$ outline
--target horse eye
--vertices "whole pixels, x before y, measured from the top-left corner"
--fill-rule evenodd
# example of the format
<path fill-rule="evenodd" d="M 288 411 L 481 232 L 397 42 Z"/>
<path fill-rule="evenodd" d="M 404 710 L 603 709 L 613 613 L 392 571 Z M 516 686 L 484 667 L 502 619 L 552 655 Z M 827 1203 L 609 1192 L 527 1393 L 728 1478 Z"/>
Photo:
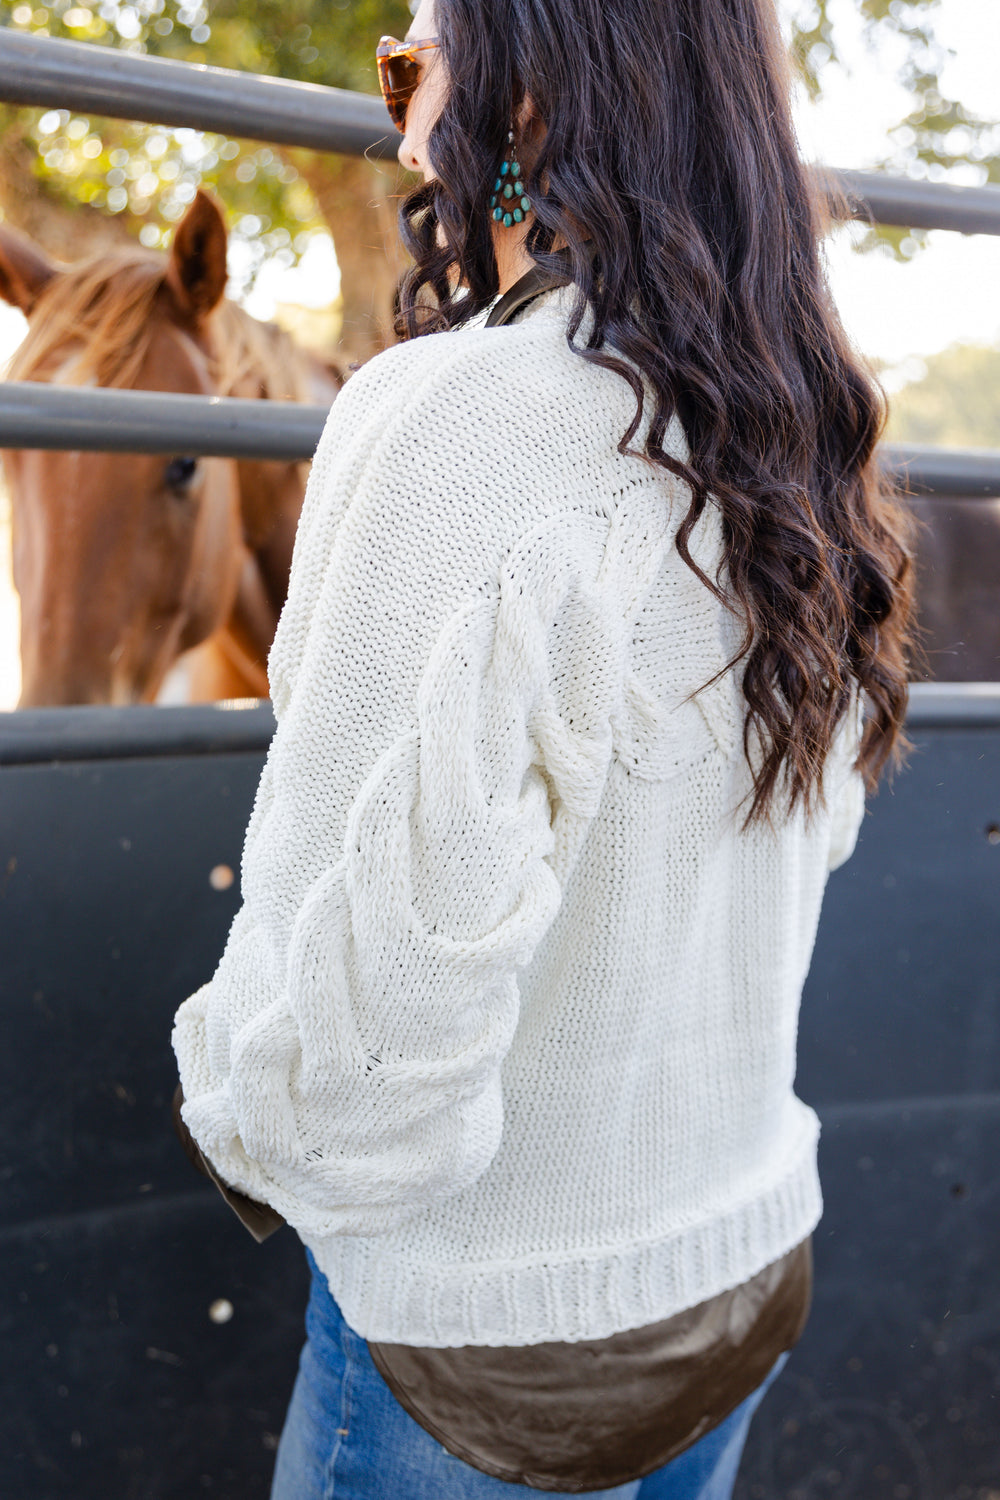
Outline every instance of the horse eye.
<path fill-rule="evenodd" d="M 165 485 L 170 489 L 181 490 L 187 487 L 193 478 L 197 468 L 197 458 L 185 456 L 172 458 L 165 468 L 164 477 Z"/>

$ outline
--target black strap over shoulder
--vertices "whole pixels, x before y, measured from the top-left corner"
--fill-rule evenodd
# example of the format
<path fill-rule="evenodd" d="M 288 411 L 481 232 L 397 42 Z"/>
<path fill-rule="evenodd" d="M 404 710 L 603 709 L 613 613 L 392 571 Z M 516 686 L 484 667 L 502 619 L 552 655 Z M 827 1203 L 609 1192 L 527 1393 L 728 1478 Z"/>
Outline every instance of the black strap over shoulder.
<path fill-rule="evenodd" d="M 493 327 L 507 323 L 526 304 L 542 293 L 572 283 L 569 251 L 554 252 L 563 260 L 567 270 L 562 272 L 534 265 L 508 289 L 492 309 L 484 326 Z M 586 241 L 592 260 L 596 252 L 596 246 L 593 241 Z"/>
<path fill-rule="evenodd" d="M 514 313 L 543 292 L 568 284 L 570 279 L 568 275 L 560 275 L 536 264 L 512 285 L 494 306 L 485 323 L 486 328 L 504 324 L 510 320 Z"/>

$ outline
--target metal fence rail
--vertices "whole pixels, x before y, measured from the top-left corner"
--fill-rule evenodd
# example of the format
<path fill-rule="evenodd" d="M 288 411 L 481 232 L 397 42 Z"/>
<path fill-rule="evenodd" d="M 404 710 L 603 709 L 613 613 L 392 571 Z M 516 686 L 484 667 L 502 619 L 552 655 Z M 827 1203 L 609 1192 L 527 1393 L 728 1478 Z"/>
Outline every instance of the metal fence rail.
<path fill-rule="evenodd" d="M 0 766 L 55 764 L 73 762 L 266 752 L 276 725 L 269 700 L 238 700 L 214 704 L 171 706 L 80 706 L 19 710 L 0 713 Z M 1000 683 L 928 683 L 910 683 L 906 723 L 908 730 L 941 729 L 1000 728 Z"/>
<path fill-rule="evenodd" d="M 834 183 L 846 192 L 854 210 L 854 217 L 914 229 L 941 229 L 967 233 L 1000 234 L 1000 187 L 990 185 L 978 187 L 920 181 L 874 173 L 837 169 L 829 173 Z"/>
<path fill-rule="evenodd" d="M 343 90 L 216 67 L 186 63 L 125 52 L 112 47 L 30 35 L 4 28 L 0 30 L 0 101 L 225 133 L 280 145 L 300 146 L 347 154 L 395 157 L 398 138 L 380 98 Z"/>
<path fill-rule="evenodd" d="M 0 382 L 0 448 L 37 448 L 68 451 L 105 451 L 218 456 L 293 461 L 311 459 L 328 414 L 327 406 L 134 391 L 50 386 L 34 382 Z M 960 450 L 886 444 L 880 452 L 898 485 L 914 494 L 974 499 L 1000 497 L 1000 450 Z"/>
<path fill-rule="evenodd" d="M 915 495 L 970 499 L 1000 497 L 1000 450 L 952 450 L 934 446 L 885 444 L 880 450 L 884 461 L 896 476 L 898 485 Z"/>
<path fill-rule="evenodd" d="M 394 158 L 399 141 L 380 99 L 364 94 L 203 65 L 189 64 L 125 52 L 107 46 L 29 35 L 0 27 L 0 100 L 231 134 L 244 138 L 378 158 Z M 1000 188 L 958 186 L 892 178 L 878 174 L 822 168 L 819 173 L 837 189 L 846 190 L 856 217 L 912 228 L 944 228 L 969 233 L 1000 234 Z"/>
<path fill-rule="evenodd" d="M 58 450 L 178 454 L 299 461 L 312 458 L 330 407 L 312 404 L 110 389 L 54 386 L 37 382 L 0 382 L 0 448 L 38 448 Z"/>

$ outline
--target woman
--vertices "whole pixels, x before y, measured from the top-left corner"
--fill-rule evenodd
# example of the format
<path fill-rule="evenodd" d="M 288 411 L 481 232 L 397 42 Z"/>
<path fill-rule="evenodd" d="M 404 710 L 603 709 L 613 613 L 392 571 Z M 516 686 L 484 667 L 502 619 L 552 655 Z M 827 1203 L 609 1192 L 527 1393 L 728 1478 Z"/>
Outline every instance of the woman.
<path fill-rule="evenodd" d="M 259 1238 L 285 1218 L 305 1241 L 314 1275 L 307 1342 L 277 1461 L 273 1497 L 485 1497 L 521 1491 L 718 1500 L 729 1497 L 751 1414 L 801 1332 L 810 1300 L 809 1238 L 821 1214 L 814 1112 L 792 1094 L 797 1013 L 827 873 L 852 852 L 868 789 L 903 742 L 911 601 L 909 536 L 872 463 L 884 408 L 844 337 L 819 267 L 819 222 L 796 154 L 772 0 L 421 0 L 406 48 L 385 40 L 379 63 L 404 165 L 424 176 L 401 206 L 402 233 L 415 261 L 400 291 L 399 343 L 365 364 L 337 399 L 313 465 L 285 606 L 269 664 L 277 726 L 245 841 L 242 905 L 215 977 L 180 1008 L 174 1033 L 188 1125 L 208 1168 Z"/>

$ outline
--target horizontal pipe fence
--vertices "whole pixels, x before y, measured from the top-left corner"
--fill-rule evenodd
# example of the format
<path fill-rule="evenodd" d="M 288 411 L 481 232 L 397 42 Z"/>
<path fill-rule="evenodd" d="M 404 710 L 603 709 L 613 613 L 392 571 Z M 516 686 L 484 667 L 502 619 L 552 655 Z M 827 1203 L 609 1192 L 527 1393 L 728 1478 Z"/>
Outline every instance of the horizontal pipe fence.
<path fill-rule="evenodd" d="M 276 727 L 272 707 L 268 700 L 237 700 L 213 704 L 173 706 L 80 706 L 17 710 L 0 714 L 0 766 L 47 765 L 88 761 L 266 753 Z M 932 729 L 1000 729 L 1000 683 L 926 683 L 910 683 L 906 726 L 911 732 Z"/>
<path fill-rule="evenodd" d="M 191 64 L 122 51 L 112 47 L 31 35 L 0 28 L 0 101 L 228 134 L 271 144 L 306 147 L 345 154 L 395 158 L 398 138 L 380 98 L 344 90 L 206 65 Z"/>
<path fill-rule="evenodd" d="M 35 448 L 66 451 L 99 451 L 293 461 L 310 460 L 328 415 L 328 407 L 302 403 L 42 385 L 36 382 L 0 382 L 0 448 Z M 977 499 L 1000 498 L 1000 450 L 972 451 L 886 444 L 880 452 L 898 487 L 914 495 Z"/>
<path fill-rule="evenodd" d="M 293 461 L 311 460 L 330 407 L 305 403 L 82 387 L 46 386 L 38 382 L 0 382 L 0 448 L 36 448 L 56 450 L 176 454 Z"/>
<path fill-rule="evenodd" d="M 30 35 L 0 27 L 0 101 L 227 133 L 243 138 L 376 158 L 395 158 L 399 140 L 379 97 L 365 94 L 204 65 L 190 64 L 121 51 L 107 46 Z M 846 193 L 855 217 L 911 228 L 943 228 L 968 233 L 1000 234 L 1000 187 L 971 187 L 891 178 L 881 174 L 821 168 L 817 171 L 834 189 Z"/>
<path fill-rule="evenodd" d="M 215 67 L 177 62 L 92 44 L 35 36 L 0 27 L 0 100 L 228 133 L 246 138 L 379 158 L 394 158 L 399 140 L 378 97 Z M 311 458 L 327 414 L 326 408 L 303 405 L 2 382 L 0 386 L 0 447 L 202 455 L 294 461 Z M 1000 187 L 963 187 L 818 167 L 815 172 L 832 193 L 843 196 L 855 217 L 893 225 L 1000 234 Z M 967 452 L 886 446 L 882 455 L 899 486 L 916 495 L 981 498 L 1000 497 L 1000 451 Z"/>

